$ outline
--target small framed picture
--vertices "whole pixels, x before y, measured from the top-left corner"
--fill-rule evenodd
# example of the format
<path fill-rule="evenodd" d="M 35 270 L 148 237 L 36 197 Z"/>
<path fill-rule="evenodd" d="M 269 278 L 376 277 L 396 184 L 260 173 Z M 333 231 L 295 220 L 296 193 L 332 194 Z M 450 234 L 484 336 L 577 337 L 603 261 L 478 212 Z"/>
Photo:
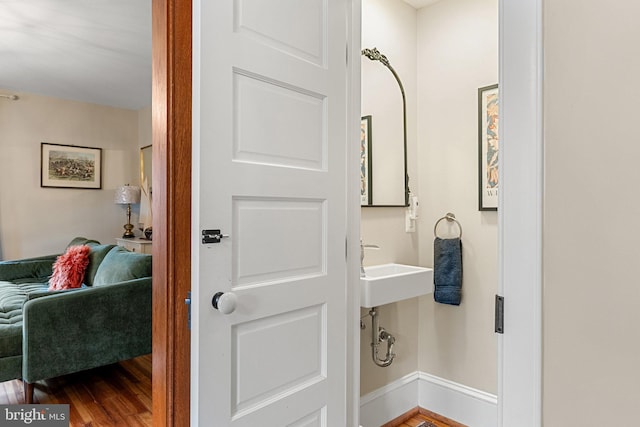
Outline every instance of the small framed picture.
<path fill-rule="evenodd" d="M 361 138 L 360 142 L 361 156 L 360 161 L 361 183 L 361 206 L 368 206 L 372 205 L 372 152 L 371 148 L 372 144 L 372 115 L 361 117 Z"/>
<path fill-rule="evenodd" d="M 499 123 L 499 109 L 498 84 L 478 89 L 478 123 L 479 135 L 478 139 L 479 163 L 479 211 L 496 211 L 498 207 L 499 175 L 499 135 L 498 131 Z"/>
<path fill-rule="evenodd" d="M 93 189 L 101 189 L 101 175 L 102 149 L 69 145 L 52 144 L 43 142 L 41 145 L 41 187 L 66 188 Z"/>

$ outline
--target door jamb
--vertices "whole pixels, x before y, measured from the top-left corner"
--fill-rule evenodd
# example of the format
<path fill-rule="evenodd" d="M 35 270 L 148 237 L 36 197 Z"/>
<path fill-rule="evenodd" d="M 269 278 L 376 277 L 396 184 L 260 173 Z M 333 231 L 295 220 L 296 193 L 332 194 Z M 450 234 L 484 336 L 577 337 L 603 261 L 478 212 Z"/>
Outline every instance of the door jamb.
<path fill-rule="evenodd" d="M 360 238 L 361 209 L 359 196 L 360 176 L 360 171 L 358 167 L 354 167 L 347 171 L 347 185 L 349 197 L 347 197 L 347 288 L 346 292 L 347 316 L 347 361 L 346 365 L 347 426 L 358 426 L 360 413 L 360 298 L 359 290 Z M 361 20 L 362 0 L 351 0 L 346 3 L 348 30 L 349 48 L 347 86 L 347 123 L 348 141 L 358 141 L 360 137 L 361 95 Z M 360 148 L 358 144 L 350 144 L 345 149 L 348 165 L 358 165 L 360 161 Z"/>
<path fill-rule="evenodd" d="M 500 0 L 499 7 L 500 37 L 500 176 L 501 188 L 499 194 L 499 279 L 498 292 L 504 297 L 505 305 L 504 317 L 505 323 L 504 333 L 498 340 L 498 426 L 540 427 L 542 415 L 542 258 L 543 142 L 543 81 L 542 0 L 526 0 L 520 1 Z"/>
<path fill-rule="evenodd" d="M 191 0 L 152 0 L 152 82 L 153 206 L 153 310 L 152 422 L 154 426 L 190 426 L 190 336 L 187 323 L 187 305 L 183 302 L 191 286 L 191 96 L 191 78 L 192 58 L 191 33 L 192 17 Z"/>

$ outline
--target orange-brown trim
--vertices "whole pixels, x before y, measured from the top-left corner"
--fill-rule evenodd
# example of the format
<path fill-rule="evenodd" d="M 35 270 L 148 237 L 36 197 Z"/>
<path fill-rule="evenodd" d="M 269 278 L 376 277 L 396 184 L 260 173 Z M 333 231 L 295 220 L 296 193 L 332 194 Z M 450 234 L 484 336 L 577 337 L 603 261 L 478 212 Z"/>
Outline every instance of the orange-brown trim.
<path fill-rule="evenodd" d="M 189 426 L 190 336 L 187 326 L 187 307 L 183 302 L 190 288 L 191 178 L 191 65 L 192 61 L 191 40 L 191 0 L 153 0 L 152 13 L 153 53 L 152 108 L 153 178 L 153 278 L 153 425 L 158 427 Z"/>

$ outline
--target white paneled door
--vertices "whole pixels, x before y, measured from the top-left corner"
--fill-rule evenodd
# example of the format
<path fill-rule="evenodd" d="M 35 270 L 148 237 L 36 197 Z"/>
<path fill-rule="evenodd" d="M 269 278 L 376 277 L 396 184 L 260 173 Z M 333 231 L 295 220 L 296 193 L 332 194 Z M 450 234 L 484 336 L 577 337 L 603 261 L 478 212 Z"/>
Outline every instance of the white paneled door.
<path fill-rule="evenodd" d="M 193 276 L 192 426 L 346 426 L 346 270 L 345 249 L 346 226 L 347 78 L 347 2 L 343 0 L 195 0 L 194 5 L 194 217 Z M 201 231 L 207 234 L 221 236 L 203 244 Z M 211 303 L 216 293 L 223 292 L 216 310 Z"/>

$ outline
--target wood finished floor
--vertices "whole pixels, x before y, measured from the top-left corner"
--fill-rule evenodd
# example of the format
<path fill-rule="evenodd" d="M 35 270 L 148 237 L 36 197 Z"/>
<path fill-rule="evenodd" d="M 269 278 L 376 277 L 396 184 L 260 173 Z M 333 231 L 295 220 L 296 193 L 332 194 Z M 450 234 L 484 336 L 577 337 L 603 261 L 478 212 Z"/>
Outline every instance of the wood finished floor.
<path fill-rule="evenodd" d="M 152 413 L 151 381 L 152 361 L 151 354 L 138 358 L 91 370 L 39 382 L 35 384 L 34 403 L 70 404 L 70 427 L 100 427 L 115 426 L 152 427 Z M 418 427 L 426 420 L 428 427 L 467 427 L 461 424 L 421 408 L 417 408 L 404 416 L 385 424 L 383 427 Z M 14 380 L 0 383 L 0 404 L 23 404 L 24 400 L 22 380 Z"/>
<path fill-rule="evenodd" d="M 90 427 L 123 426 L 141 427 L 152 426 L 151 370 L 152 371 L 151 354 L 138 358 L 91 370 L 39 382 L 35 384 L 34 403 L 70 404 L 70 427 Z M 0 383 L 0 404 L 24 404 L 23 385 L 19 379 Z"/>
<path fill-rule="evenodd" d="M 402 416 L 381 426 L 383 427 L 435 427 L 467 427 L 464 425 L 422 408 L 417 408 Z M 422 424 L 426 421 L 426 425 Z"/>

